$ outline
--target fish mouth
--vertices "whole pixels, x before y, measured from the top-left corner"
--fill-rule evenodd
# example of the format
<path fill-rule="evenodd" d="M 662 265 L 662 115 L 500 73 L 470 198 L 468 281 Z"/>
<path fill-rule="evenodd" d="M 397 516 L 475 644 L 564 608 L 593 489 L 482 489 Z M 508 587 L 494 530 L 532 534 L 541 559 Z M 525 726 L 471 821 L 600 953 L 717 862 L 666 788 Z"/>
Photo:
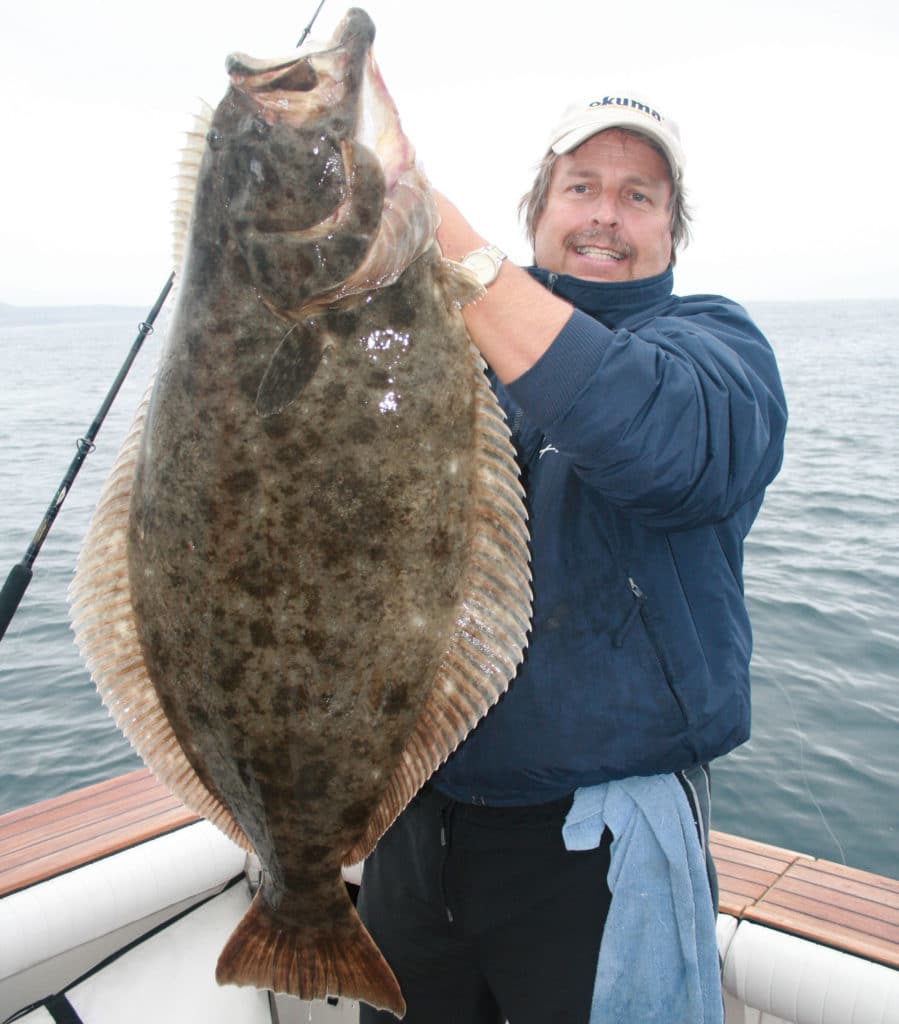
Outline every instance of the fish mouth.
<path fill-rule="evenodd" d="M 398 112 L 382 78 L 371 50 L 376 28 L 366 12 L 354 9 L 349 11 L 335 30 L 329 42 L 311 52 L 267 59 L 257 59 L 243 53 L 233 53 L 227 58 L 226 67 L 233 87 L 253 102 L 265 122 L 299 127 L 325 117 L 333 124 L 344 123 L 346 138 L 365 146 L 377 155 L 385 175 L 387 191 L 391 192 L 415 164 L 414 150 L 402 130 Z"/>
<path fill-rule="evenodd" d="M 233 53 L 226 59 L 226 69 L 233 87 L 252 99 L 258 106 L 260 115 L 271 124 L 301 125 L 329 113 L 333 117 L 335 113 L 345 121 L 350 134 L 357 121 L 357 107 L 366 74 L 365 69 L 375 34 L 375 27 L 370 17 L 361 9 L 352 9 L 337 27 L 331 39 L 324 47 L 311 52 L 259 60 L 243 53 Z"/>
<path fill-rule="evenodd" d="M 227 58 L 226 69 L 233 84 L 246 90 L 261 92 L 266 90 L 309 91 L 317 86 L 318 78 L 314 65 L 310 60 L 291 55 L 282 59 L 268 60 L 259 60 L 242 53 L 233 53 Z"/>
<path fill-rule="evenodd" d="M 312 253 L 320 243 L 330 246 L 364 198 L 365 176 L 383 174 L 383 192 L 377 229 L 369 246 L 354 270 L 334 287 L 304 301 L 304 312 L 331 305 L 372 289 L 385 287 L 395 282 L 409 265 L 434 245 L 438 216 L 429 184 L 417 164 L 413 147 L 402 130 L 399 115 L 372 54 L 375 26 L 366 12 L 354 8 L 346 15 L 323 50 L 260 61 L 241 53 L 231 54 L 226 63 L 233 90 L 249 103 L 254 117 L 277 129 L 322 132 L 315 145 L 331 149 L 326 161 L 346 185 L 338 203 L 316 223 L 297 223 L 290 203 L 279 204 L 278 209 L 254 209 L 244 230 L 249 245 L 261 239 L 294 248 L 305 247 Z M 260 183 L 266 178 L 264 156 L 258 163 Z"/>

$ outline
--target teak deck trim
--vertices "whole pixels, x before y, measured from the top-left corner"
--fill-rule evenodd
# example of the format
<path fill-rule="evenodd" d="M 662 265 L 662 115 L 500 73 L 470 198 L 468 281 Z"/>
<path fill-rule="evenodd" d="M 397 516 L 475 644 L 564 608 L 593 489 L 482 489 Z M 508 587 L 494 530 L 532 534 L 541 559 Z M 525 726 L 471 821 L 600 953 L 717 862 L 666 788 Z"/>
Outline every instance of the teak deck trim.
<path fill-rule="evenodd" d="M 713 831 L 709 838 L 719 877 L 719 908 L 721 912 L 796 935 L 895 968 L 899 968 L 899 881 L 757 842 Z"/>
<path fill-rule="evenodd" d="M 144 768 L 131 773 L 0 816 L 0 897 L 84 865 L 198 820 Z"/>
<path fill-rule="evenodd" d="M 899 969 L 899 881 L 765 844 L 713 831 L 711 845 L 719 876 L 721 912 L 787 932 Z M 195 816 L 144 769 L 0 816 L 0 897 L 197 821 Z"/>

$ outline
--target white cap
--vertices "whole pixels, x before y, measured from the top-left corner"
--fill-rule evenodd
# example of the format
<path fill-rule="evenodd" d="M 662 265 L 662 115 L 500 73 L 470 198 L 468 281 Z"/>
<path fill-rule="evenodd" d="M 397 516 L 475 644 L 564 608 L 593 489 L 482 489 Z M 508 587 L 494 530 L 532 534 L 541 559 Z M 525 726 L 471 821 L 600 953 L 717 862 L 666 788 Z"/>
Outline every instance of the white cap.
<path fill-rule="evenodd" d="M 608 129 L 618 127 L 635 129 L 653 138 L 667 155 L 674 180 L 680 180 L 683 175 L 685 160 L 677 124 L 663 115 L 643 98 L 631 93 L 627 95 L 608 95 L 581 100 L 569 106 L 551 134 L 548 147 L 559 155 L 569 152 L 594 135 Z"/>

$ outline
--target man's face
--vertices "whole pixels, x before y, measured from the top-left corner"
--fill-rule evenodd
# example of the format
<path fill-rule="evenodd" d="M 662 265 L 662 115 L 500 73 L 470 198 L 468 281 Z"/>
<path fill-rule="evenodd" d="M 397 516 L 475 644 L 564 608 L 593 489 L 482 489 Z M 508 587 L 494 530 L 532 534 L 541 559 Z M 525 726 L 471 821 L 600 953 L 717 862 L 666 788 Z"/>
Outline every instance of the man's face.
<path fill-rule="evenodd" d="M 589 138 L 572 152 L 560 156 L 555 162 L 544 209 L 536 225 L 534 247 L 535 264 L 545 269 L 582 278 L 607 281 L 623 281 L 650 277 L 666 271 L 671 259 L 671 217 L 669 207 L 672 190 L 667 162 L 650 144 L 611 128 Z"/>

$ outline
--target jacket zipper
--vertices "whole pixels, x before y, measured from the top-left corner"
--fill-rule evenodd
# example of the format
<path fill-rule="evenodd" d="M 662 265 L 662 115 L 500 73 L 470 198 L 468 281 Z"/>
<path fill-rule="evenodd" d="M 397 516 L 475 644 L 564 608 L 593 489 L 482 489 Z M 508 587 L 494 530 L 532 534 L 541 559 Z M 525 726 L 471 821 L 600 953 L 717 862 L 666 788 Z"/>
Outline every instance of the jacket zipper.
<path fill-rule="evenodd" d="M 508 427 L 510 435 L 514 438 L 517 433 L 520 429 L 523 421 L 524 415 L 523 410 L 519 407 L 516 406 L 515 414 L 511 421 L 508 422 Z"/>
<path fill-rule="evenodd" d="M 613 646 L 618 647 L 623 646 L 625 637 L 638 613 L 642 621 L 657 662 L 671 694 L 675 701 L 685 721 L 688 717 L 682 700 L 673 684 L 673 677 L 658 637 L 656 629 L 652 624 L 646 611 L 647 597 L 633 578 L 628 576 L 628 585 L 635 600 L 633 605 L 627 616 L 613 637 Z"/>

